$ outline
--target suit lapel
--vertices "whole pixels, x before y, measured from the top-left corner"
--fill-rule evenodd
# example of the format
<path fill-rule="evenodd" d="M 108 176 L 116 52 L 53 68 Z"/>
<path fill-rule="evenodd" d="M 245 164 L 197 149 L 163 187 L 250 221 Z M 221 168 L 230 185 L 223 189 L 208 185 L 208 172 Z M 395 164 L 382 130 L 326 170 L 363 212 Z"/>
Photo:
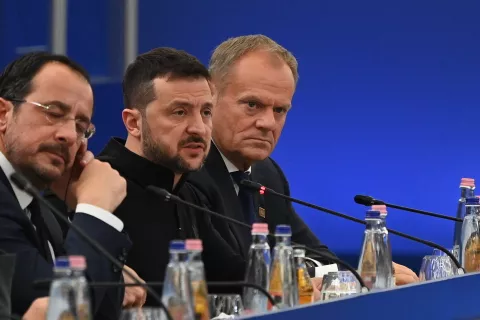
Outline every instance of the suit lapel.
<path fill-rule="evenodd" d="M 222 195 L 222 199 L 224 203 L 225 213 L 228 217 L 244 222 L 244 216 L 242 211 L 241 204 L 236 193 L 232 179 L 217 148 L 212 144 L 210 153 L 205 164 L 205 168 L 213 179 Z M 251 231 L 244 227 L 235 224 L 231 224 L 233 232 L 242 249 L 243 254 L 246 255 L 248 252 L 249 245 L 251 241 Z M 243 244 L 249 244 L 246 246 Z"/>
<path fill-rule="evenodd" d="M 9 191 L 14 197 L 16 197 L 13 189 L 10 183 L 10 182 L 2 169 L 0 167 L 0 182 L 2 182 Z"/>
<path fill-rule="evenodd" d="M 15 219 L 18 220 L 25 229 L 27 237 L 33 242 L 35 246 L 41 250 L 41 245 L 37 234 L 34 228 L 32 222 L 28 218 L 24 211 L 21 207 L 10 183 L 2 169 L 0 167 L 0 181 L 8 190 L 10 194 L 15 200 L 17 204 L 17 212 L 15 212 Z"/>

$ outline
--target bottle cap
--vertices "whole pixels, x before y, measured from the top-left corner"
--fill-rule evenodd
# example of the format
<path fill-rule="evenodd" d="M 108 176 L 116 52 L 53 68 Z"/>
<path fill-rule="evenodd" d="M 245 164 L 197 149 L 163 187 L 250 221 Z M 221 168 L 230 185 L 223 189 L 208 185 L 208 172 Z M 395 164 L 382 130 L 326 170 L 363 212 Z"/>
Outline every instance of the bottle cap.
<path fill-rule="evenodd" d="M 202 240 L 198 239 L 187 239 L 185 242 L 185 246 L 186 250 L 191 251 L 202 251 L 203 249 L 203 247 Z"/>
<path fill-rule="evenodd" d="M 69 256 L 70 267 L 76 269 L 86 269 L 86 260 L 84 256 Z"/>
<path fill-rule="evenodd" d="M 381 217 L 381 213 L 380 211 L 368 210 L 366 213 L 366 218 L 379 218 Z"/>
<path fill-rule="evenodd" d="M 68 257 L 62 256 L 57 258 L 56 257 L 55 264 L 55 268 L 69 268 L 70 266 L 70 262 Z"/>
<path fill-rule="evenodd" d="M 169 250 L 185 250 L 185 242 L 181 240 L 174 240 L 170 242 Z"/>
<path fill-rule="evenodd" d="M 480 198 L 476 197 L 472 197 L 474 198 L 467 198 L 466 201 L 466 205 L 476 205 L 480 204 Z"/>
<path fill-rule="evenodd" d="M 475 179 L 471 178 L 462 178 L 461 180 L 460 187 L 475 187 Z"/>
<path fill-rule="evenodd" d="M 293 249 L 293 253 L 294 257 L 305 257 L 305 247 L 297 246 L 296 245 Z"/>
<path fill-rule="evenodd" d="M 283 236 L 281 235 L 287 236 L 291 236 L 291 227 L 288 225 L 278 225 L 276 226 L 275 235 L 278 235 Z"/>
<path fill-rule="evenodd" d="M 372 211 L 378 211 L 382 214 L 387 214 L 387 209 L 386 205 L 372 205 L 371 210 Z"/>
<path fill-rule="evenodd" d="M 252 226 L 252 234 L 267 234 L 269 233 L 268 224 L 266 223 L 254 223 Z"/>

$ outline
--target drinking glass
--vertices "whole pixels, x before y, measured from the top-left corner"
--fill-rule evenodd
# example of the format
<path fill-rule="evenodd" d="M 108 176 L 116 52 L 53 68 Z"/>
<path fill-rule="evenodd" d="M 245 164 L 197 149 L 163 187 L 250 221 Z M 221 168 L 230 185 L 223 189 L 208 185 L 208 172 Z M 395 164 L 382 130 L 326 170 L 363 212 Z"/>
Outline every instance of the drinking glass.
<path fill-rule="evenodd" d="M 123 311 L 120 318 L 122 320 L 161 320 L 166 319 L 166 317 L 162 317 L 163 315 L 163 310 L 160 308 L 133 308 L 131 309 L 127 309 L 123 310 Z"/>
<path fill-rule="evenodd" d="M 211 319 L 217 317 L 222 313 L 227 315 L 240 316 L 244 309 L 241 296 L 237 294 L 233 295 L 225 294 L 211 294 L 208 296 Z"/>
<path fill-rule="evenodd" d="M 336 272 L 329 272 L 328 274 L 324 275 L 321 288 L 321 300 L 329 300 L 337 298 L 356 294 L 360 292 L 360 286 L 357 280 L 353 274 L 349 271 L 340 271 Z"/>
<path fill-rule="evenodd" d="M 428 281 L 437 279 L 441 279 L 451 277 L 458 273 L 458 269 L 451 259 L 446 255 L 438 252 L 434 252 L 434 255 L 428 255 L 423 258 L 419 276 L 420 281 Z"/>

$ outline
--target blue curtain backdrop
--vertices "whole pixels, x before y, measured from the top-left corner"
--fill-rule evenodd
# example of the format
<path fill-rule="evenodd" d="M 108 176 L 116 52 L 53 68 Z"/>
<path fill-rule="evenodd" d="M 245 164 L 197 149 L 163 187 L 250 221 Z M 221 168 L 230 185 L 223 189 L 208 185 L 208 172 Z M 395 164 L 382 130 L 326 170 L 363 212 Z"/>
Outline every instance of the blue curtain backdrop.
<path fill-rule="evenodd" d="M 456 1 L 436 0 L 379 1 L 375 0 L 269 1 L 165 1 L 141 0 L 139 10 L 139 53 L 162 45 L 188 50 L 207 64 L 213 48 L 228 37 L 256 33 L 266 34 L 293 52 L 300 63 L 300 82 L 282 136 L 273 156 L 281 165 L 289 179 L 294 196 L 362 218 L 366 209 L 353 203 L 353 196 L 358 193 L 369 194 L 394 203 L 454 215 L 460 177 L 478 178 L 479 139 L 480 33 L 480 2 L 475 0 Z M 118 2 L 111 0 L 70 0 L 68 53 L 87 67 L 95 78 L 96 109 L 95 122 L 99 131 L 91 143 L 92 150 L 99 151 L 111 135 L 125 136 L 120 114 L 122 107 L 120 78 L 123 49 L 121 41 L 122 9 Z M 0 0 L 0 66 L 16 57 L 23 47 L 48 45 L 50 1 L 45 0 Z M 345 257 L 358 255 L 363 234 L 362 226 L 301 207 L 297 207 L 299 213 L 318 236 L 340 255 Z M 448 246 L 452 243 L 453 223 L 390 209 L 388 219 L 390 227 Z M 430 252 L 429 248 L 392 236 L 393 252 L 402 263 L 403 256 L 415 257 L 412 267 L 419 267 L 418 257 Z"/>

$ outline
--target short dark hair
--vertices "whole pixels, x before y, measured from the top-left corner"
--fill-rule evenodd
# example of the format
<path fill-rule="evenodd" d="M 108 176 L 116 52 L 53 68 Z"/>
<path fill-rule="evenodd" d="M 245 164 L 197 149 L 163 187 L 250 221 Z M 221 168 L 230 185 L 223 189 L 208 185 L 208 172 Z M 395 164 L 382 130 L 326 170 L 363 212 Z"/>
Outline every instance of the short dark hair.
<path fill-rule="evenodd" d="M 125 73 L 123 81 L 123 90 L 124 104 L 125 108 L 136 108 L 141 110 L 156 98 L 153 86 L 153 79 L 167 77 L 171 79 L 180 78 L 195 78 L 193 79 L 204 78 L 210 82 L 210 75 L 207 68 L 194 56 L 182 50 L 178 50 L 173 48 L 161 47 L 163 48 L 156 48 L 150 51 L 140 55 L 129 65 Z"/>
<path fill-rule="evenodd" d="M 53 54 L 46 52 L 31 52 L 19 58 L 8 64 L 0 75 L 0 97 L 8 99 L 23 99 L 32 91 L 32 81 L 42 67 L 49 63 L 60 63 L 68 67 L 82 76 L 90 85 L 90 79 L 86 70 L 81 66 L 66 56 L 62 55 Z"/>

